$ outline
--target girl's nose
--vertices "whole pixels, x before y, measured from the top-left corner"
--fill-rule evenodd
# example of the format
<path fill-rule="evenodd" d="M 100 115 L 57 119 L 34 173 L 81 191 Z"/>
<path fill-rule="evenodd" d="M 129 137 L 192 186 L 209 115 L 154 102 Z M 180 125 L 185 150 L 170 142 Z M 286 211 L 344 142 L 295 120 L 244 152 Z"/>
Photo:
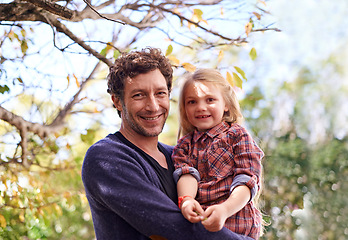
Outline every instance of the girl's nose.
<path fill-rule="evenodd" d="M 197 106 L 197 110 L 201 110 L 200 111 L 208 109 L 206 107 L 206 104 L 203 102 L 198 102 Z"/>

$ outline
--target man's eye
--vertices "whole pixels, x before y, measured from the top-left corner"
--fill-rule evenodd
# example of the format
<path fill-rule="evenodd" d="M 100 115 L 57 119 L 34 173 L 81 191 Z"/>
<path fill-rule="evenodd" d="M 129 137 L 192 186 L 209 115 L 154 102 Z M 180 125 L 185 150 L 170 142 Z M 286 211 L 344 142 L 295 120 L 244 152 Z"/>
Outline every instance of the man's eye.
<path fill-rule="evenodd" d="M 138 94 L 135 94 L 131 97 L 136 98 L 140 98 L 144 95 L 140 93 L 136 93 Z"/>
<path fill-rule="evenodd" d="M 157 94 L 163 96 L 168 94 L 166 93 L 168 92 L 163 91 L 162 91 Z"/>

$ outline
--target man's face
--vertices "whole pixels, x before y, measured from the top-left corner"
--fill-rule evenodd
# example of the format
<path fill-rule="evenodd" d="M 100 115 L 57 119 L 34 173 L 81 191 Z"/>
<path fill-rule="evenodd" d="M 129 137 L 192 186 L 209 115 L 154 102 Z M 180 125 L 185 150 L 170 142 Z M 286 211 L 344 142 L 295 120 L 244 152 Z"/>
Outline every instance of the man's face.
<path fill-rule="evenodd" d="M 117 109 L 121 111 L 122 123 L 122 129 L 133 135 L 139 135 L 149 137 L 153 137 L 157 136 L 161 133 L 169 112 L 169 92 L 167 88 L 166 80 L 160 71 L 157 69 L 150 72 L 136 76 L 136 77 L 127 79 L 125 83 L 124 96 L 124 101 L 122 102 L 114 99 L 114 103 Z"/>

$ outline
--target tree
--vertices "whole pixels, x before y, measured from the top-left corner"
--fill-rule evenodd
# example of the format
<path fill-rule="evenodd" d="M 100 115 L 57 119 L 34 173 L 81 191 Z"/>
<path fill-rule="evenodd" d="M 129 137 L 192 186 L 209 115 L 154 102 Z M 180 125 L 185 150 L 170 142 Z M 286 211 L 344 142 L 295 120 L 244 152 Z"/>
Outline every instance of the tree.
<path fill-rule="evenodd" d="M 85 151 L 95 140 L 100 138 L 115 125 L 115 113 L 109 118 L 108 111 L 113 108 L 105 93 L 105 77 L 108 67 L 112 65 L 112 60 L 122 52 L 148 45 L 164 48 L 176 69 L 192 70 L 194 63 L 185 62 L 185 56 L 176 57 L 173 49 L 183 48 L 195 52 L 203 52 L 212 56 L 221 57 L 221 49 L 231 48 L 246 43 L 249 34 L 260 31 L 277 30 L 263 25 L 262 20 L 267 11 L 263 0 L 248 5 L 243 1 L 204 0 L 180 1 L 75 1 L 61 1 L 30 0 L 26 1 L 12 1 L 0 4 L 0 23 L 2 30 L 0 37 L 1 50 L 0 55 L 0 117 L 1 121 L 0 200 L 0 236 L 7 239 L 18 239 L 25 235 L 30 239 L 87 239 L 93 235 L 91 219 L 80 178 L 80 171 Z"/>

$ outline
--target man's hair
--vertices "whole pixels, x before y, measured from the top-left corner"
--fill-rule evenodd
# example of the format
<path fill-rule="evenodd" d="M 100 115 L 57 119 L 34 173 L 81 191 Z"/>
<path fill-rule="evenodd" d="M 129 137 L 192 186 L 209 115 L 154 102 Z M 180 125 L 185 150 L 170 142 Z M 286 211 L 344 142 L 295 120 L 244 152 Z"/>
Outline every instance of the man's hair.
<path fill-rule="evenodd" d="M 133 78 L 140 74 L 147 73 L 154 70 L 159 69 L 166 81 L 168 90 L 170 93 L 172 86 L 173 70 L 168 58 L 163 55 L 160 49 L 147 47 L 139 51 L 133 51 L 129 53 L 122 53 L 121 56 L 116 59 L 114 65 L 110 67 L 108 77 L 107 75 L 108 87 L 107 92 L 112 95 L 124 102 L 124 91 L 125 83 L 128 78 Z"/>
<path fill-rule="evenodd" d="M 238 100 L 234 91 L 232 87 L 226 79 L 222 75 L 218 70 L 212 69 L 197 69 L 193 74 L 189 74 L 186 78 L 182 86 L 179 98 L 180 127 L 179 133 L 178 137 L 185 135 L 191 132 L 195 129 L 194 127 L 188 120 L 185 109 L 185 89 L 191 84 L 195 82 L 208 83 L 212 83 L 219 88 L 226 104 L 229 110 L 223 115 L 222 121 L 223 120 L 229 123 L 241 123 L 243 118 Z"/>

